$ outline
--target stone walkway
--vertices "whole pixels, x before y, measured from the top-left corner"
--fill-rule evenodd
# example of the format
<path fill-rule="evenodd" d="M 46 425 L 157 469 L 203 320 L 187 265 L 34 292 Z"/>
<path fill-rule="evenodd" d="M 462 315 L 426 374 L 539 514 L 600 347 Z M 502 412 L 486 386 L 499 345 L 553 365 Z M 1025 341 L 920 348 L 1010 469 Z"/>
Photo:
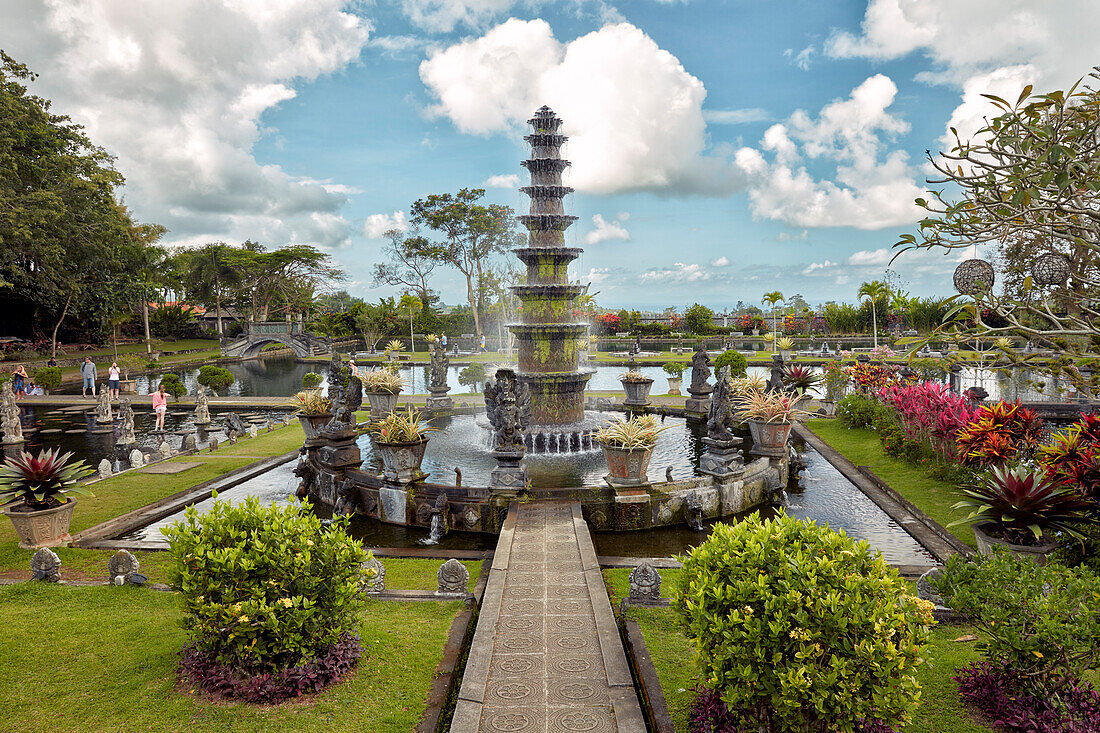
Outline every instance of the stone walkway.
<path fill-rule="evenodd" d="M 644 733 L 646 729 L 588 529 L 577 502 L 534 502 L 512 505 L 497 546 L 452 723 L 451 733 L 497 732 L 518 733 L 556 733 L 560 731 L 594 733 Z"/>

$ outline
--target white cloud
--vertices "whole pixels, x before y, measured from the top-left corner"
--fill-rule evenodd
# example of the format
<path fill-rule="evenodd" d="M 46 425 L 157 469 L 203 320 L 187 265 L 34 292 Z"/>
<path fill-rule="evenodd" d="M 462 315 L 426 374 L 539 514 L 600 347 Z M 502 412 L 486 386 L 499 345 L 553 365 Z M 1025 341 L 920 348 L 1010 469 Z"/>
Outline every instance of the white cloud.
<path fill-rule="evenodd" d="M 588 272 L 580 277 L 580 281 L 583 282 L 587 281 L 593 284 L 597 284 L 605 282 L 612 276 L 612 272 L 611 268 L 591 268 Z"/>
<path fill-rule="evenodd" d="M 516 174 L 501 174 L 491 176 L 482 184 L 487 188 L 493 188 L 514 189 L 518 187 L 520 182 L 520 177 Z"/>
<path fill-rule="evenodd" d="M 652 268 L 639 276 L 640 281 L 646 282 L 683 283 L 710 280 L 713 275 L 699 264 L 688 264 L 676 261 L 671 267 Z"/>
<path fill-rule="evenodd" d="M 1086 30 L 1100 26 L 1100 4 L 1093 0 L 1061 0 L 1039 4 L 1029 0 L 870 0 L 859 34 L 837 32 L 827 41 L 826 51 L 836 57 L 866 57 L 879 60 L 896 59 L 918 50 L 929 56 L 938 70 L 920 75 L 921 80 L 949 83 L 963 90 L 963 100 L 946 126 L 955 126 L 967 137 L 976 129 L 976 120 L 993 109 L 980 93 L 996 93 L 1014 101 L 1023 85 L 1033 84 L 1037 92 L 1067 87 L 1090 70 L 1096 62 L 1095 38 Z"/>
<path fill-rule="evenodd" d="M 0 17 L 4 18 L 5 50 L 41 74 L 32 91 L 53 100 L 55 112 L 68 114 L 86 127 L 91 138 L 117 156 L 117 167 L 126 176 L 125 199 L 141 218 L 168 226 L 168 242 L 184 242 L 200 234 L 230 240 L 250 237 L 275 246 L 292 240 L 336 247 L 346 242 L 351 226 L 339 213 L 348 195 L 338 184 L 291 177 L 277 165 L 260 165 L 253 156 L 252 148 L 265 133 L 261 115 L 296 96 L 294 86 L 342 68 L 357 59 L 371 28 L 369 22 L 345 11 L 343 0 L 287 0 L 277 3 L 214 3 L 203 0 L 176 0 L 162 3 L 109 0 L 42 1 L 0 0 Z"/>
<path fill-rule="evenodd" d="M 703 116 L 707 123 L 714 124 L 736 125 L 764 121 L 770 119 L 768 112 L 761 108 L 740 108 L 738 109 L 716 110 L 703 110 Z"/>
<path fill-rule="evenodd" d="M 449 118 L 461 131 L 476 134 L 517 132 L 536 109 L 546 103 L 564 119 L 564 132 L 571 136 L 568 150 L 574 166 L 568 172 L 569 184 L 582 191 L 602 194 L 631 191 L 730 193 L 742 184 L 738 171 L 721 159 L 704 154 L 707 141 L 702 107 L 706 94 L 703 84 L 640 29 L 627 23 L 611 24 L 567 43 L 558 42 L 546 21 L 511 19 L 480 36 L 437 51 L 420 65 L 420 78 L 438 102 L 430 111 Z"/>
<path fill-rule="evenodd" d="M 595 214 L 592 219 L 595 229 L 586 233 L 583 240 L 585 244 L 592 245 L 611 240 L 630 241 L 630 235 L 623 224 L 624 219 L 629 217 L 629 213 L 625 218 L 620 213 L 617 219 L 609 222 L 601 214 Z"/>
<path fill-rule="evenodd" d="M 731 262 L 727 256 L 721 256 L 710 263 L 712 267 L 716 267 L 720 268 L 729 266 Z"/>
<path fill-rule="evenodd" d="M 827 259 L 821 263 L 812 263 L 802 271 L 802 275 L 812 275 L 816 273 L 821 274 L 826 274 L 822 271 L 833 269 L 838 264 Z"/>
<path fill-rule="evenodd" d="M 401 4 L 404 12 L 411 22 L 423 29 L 439 33 L 449 32 L 459 25 L 476 28 L 511 9 L 517 0 L 402 0 Z"/>
<path fill-rule="evenodd" d="M 373 214 L 368 216 L 363 226 L 363 233 L 366 238 L 371 239 L 381 238 L 390 230 L 404 231 L 408 229 L 408 221 L 404 211 L 397 210 L 390 214 Z"/>
<path fill-rule="evenodd" d="M 795 66 L 804 71 L 808 71 L 811 67 L 812 63 L 812 59 L 816 52 L 815 46 L 810 45 L 797 52 L 789 48 L 784 51 L 784 56 L 790 58 Z"/>
<path fill-rule="evenodd" d="M 852 266 L 886 266 L 898 251 L 885 248 L 871 250 L 861 250 L 854 253 L 847 258 L 846 263 Z"/>
<path fill-rule="evenodd" d="M 750 180 L 750 200 L 754 216 L 782 221 L 792 226 L 807 227 L 851 226 L 862 229 L 875 229 L 912 223 L 920 217 L 913 200 L 924 192 L 914 182 L 915 175 L 903 150 L 884 151 L 883 137 L 899 136 L 910 128 L 906 122 L 888 112 L 898 90 L 892 81 L 884 75 L 873 75 L 855 88 L 847 99 L 836 100 L 824 106 L 814 119 L 801 109 L 766 131 L 758 148 L 741 148 L 735 156 L 737 165 Z M 804 159 L 835 169 L 830 179 L 818 179 L 808 173 Z"/>

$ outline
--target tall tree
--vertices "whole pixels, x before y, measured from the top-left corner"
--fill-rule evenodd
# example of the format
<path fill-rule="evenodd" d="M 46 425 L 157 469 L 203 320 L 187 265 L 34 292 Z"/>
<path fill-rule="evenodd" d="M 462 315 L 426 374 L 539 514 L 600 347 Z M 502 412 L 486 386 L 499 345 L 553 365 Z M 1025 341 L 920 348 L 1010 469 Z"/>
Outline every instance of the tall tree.
<path fill-rule="evenodd" d="M 413 328 L 414 317 L 423 309 L 423 304 L 416 296 L 410 293 L 405 293 L 402 296 L 398 305 L 398 309 L 402 314 L 407 316 L 409 321 L 410 345 L 410 353 L 415 351 L 415 340 Z"/>
<path fill-rule="evenodd" d="M 772 309 L 772 318 L 773 322 L 772 331 L 773 339 L 772 344 L 774 353 L 776 349 L 777 327 L 776 323 L 777 319 L 777 304 L 784 301 L 784 297 L 781 291 L 773 291 L 763 295 L 761 303 L 769 305 Z"/>
<path fill-rule="evenodd" d="M 394 299 L 390 298 L 380 299 L 378 304 L 367 303 L 356 313 L 356 325 L 363 337 L 369 351 L 374 351 L 379 340 L 384 336 L 387 329 L 393 324 L 396 319 L 398 311 Z"/>
<path fill-rule="evenodd" d="M 228 293 L 242 284 L 241 273 L 233 249 L 223 242 L 213 242 L 205 245 L 198 249 L 185 252 L 186 281 L 189 296 L 201 302 L 214 304 L 216 311 L 217 334 L 224 335 L 222 311 L 222 304 Z"/>
<path fill-rule="evenodd" d="M 522 240 L 515 230 L 514 213 L 510 207 L 495 204 L 483 205 L 479 203 L 486 190 L 463 188 L 455 194 L 434 194 L 414 202 L 411 209 L 413 223 L 439 233 L 443 240 L 432 247 L 430 256 L 462 273 L 466 281 L 467 297 L 473 314 L 475 330 L 478 336 L 482 336 L 478 292 L 483 283 L 490 258 L 495 254 L 503 252 Z"/>
<path fill-rule="evenodd" d="M 384 253 L 385 260 L 374 265 L 373 283 L 376 287 L 383 284 L 394 286 L 402 286 L 413 291 L 426 310 L 437 297 L 428 284 L 429 277 L 437 266 L 441 263 L 441 254 L 429 240 L 415 232 L 409 235 L 397 230 L 391 230 L 384 233 L 388 240 Z"/>

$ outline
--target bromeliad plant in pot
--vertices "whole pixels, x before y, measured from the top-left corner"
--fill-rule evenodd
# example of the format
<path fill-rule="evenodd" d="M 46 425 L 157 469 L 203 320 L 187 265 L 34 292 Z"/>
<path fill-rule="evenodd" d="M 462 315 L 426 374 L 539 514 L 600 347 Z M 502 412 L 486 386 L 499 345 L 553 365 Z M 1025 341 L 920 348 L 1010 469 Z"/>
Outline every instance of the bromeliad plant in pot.
<path fill-rule="evenodd" d="M 776 344 L 784 360 L 787 361 L 791 360 L 792 356 L 792 350 L 794 346 L 794 341 L 789 337 L 784 336 L 777 339 Z"/>
<path fill-rule="evenodd" d="M 664 364 L 662 368 L 668 376 L 668 394 L 673 395 L 681 395 L 680 388 L 682 382 L 682 375 L 687 366 L 682 362 L 676 361 L 671 361 Z"/>
<path fill-rule="evenodd" d="M 965 498 L 955 504 L 953 508 L 971 510 L 968 516 L 949 525 L 970 524 L 973 529 L 979 552 L 984 555 L 992 554 L 994 546 L 1000 546 L 1016 554 L 1029 556 L 1041 563 L 1057 546 L 1057 533 L 1072 538 L 1081 538 L 1076 526 L 1097 521 L 1088 513 L 1095 507 L 1073 487 L 1060 484 L 1040 471 L 1021 466 L 1013 468 L 995 466 L 983 481 L 972 487 L 961 489 Z"/>
<path fill-rule="evenodd" d="M 646 473 L 659 434 L 668 428 L 659 427 L 656 417 L 652 415 L 635 415 L 626 420 L 614 420 L 596 433 L 595 439 L 603 449 L 610 473 L 605 478 L 609 484 L 615 487 L 624 486 L 640 486 L 649 482 Z"/>
<path fill-rule="evenodd" d="M 802 405 L 808 402 L 810 398 L 809 391 L 816 388 L 824 379 L 823 375 L 814 373 L 810 367 L 799 365 L 788 365 L 783 370 L 783 387 L 795 395 L 797 405 Z"/>
<path fill-rule="evenodd" d="M 395 410 L 368 427 L 368 431 L 383 463 L 383 474 L 390 483 L 408 484 L 420 479 L 424 474 L 420 469 L 428 440 L 428 434 L 438 430 L 419 418 L 421 414 L 409 408 L 403 413 Z"/>
<path fill-rule="evenodd" d="M 767 454 L 783 454 L 790 435 L 793 420 L 807 413 L 797 408 L 797 398 L 787 394 L 754 391 L 745 393 L 741 399 L 738 411 L 740 417 L 748 423 L 754 444 L 754 449 Z"/>
<path fill-rule="evenodd" d="M 637 371 L 632 369 L 620 375 L 619 379 L 626 393 L 625 405 L 632 406 L 646 406 L 649 402 L 648 398 L 654 380 Z"/>
<path fill-rule="evenodd" d="M 368 399 L 371 409 L 370 420 L 379 420 L 392 413 L 396 406 L 398 397 L 404 386 L 404 382 L 395 369 L 382 368 L 370 370 L 360 377 L 363 389 Z"/>
<path fill-rule="evenodd" d="M 315 439 L 319 437 L 319 432 L 331 419 L 331 400 L 315 388 L 299 392 L 288 402 L 294 408 L 307 439 Z"/>
<path fill-rule="evenodd" d="M 0 503 L 4 504 L 3 512 L 11 520 L 20 539 L 19 547 L 25 549 L 58 546 L 69 542 L 69 527 L 76 502 L 69 494 L 94 496 L 78 484 L 94 471 L 82 461 L 71 461 L 72 452 L 59 455 L 56 449 L 41 451 L 36 457 L 26 451 L 7 459 L 0 467 Z"/>

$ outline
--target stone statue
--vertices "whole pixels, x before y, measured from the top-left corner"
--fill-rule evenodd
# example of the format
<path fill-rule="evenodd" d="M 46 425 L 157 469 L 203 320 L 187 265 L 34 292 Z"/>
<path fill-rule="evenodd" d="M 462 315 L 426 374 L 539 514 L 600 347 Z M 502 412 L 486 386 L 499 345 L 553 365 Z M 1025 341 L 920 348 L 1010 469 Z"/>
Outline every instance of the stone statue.
<path fill-rule="evenodd" d="M 531 399 L 529 387 L 518 381 L 514 371 L 506 368 L 497 369 L 496 376 L 487 380 L 483 391 L 488 419 L 493 428 L 493 451 L 522 453 L 525 449 L 524 442 L 524 433 L 529 424 L 531 415 Z"/>
<path fill-rule="evenodd" d="M 109 390 L 106 387 L 106 385 L 102 385 L 97 400 L 97 405 L 95 411 L 95 421 L 100 424 L 108 424 L 113 422 L 113 414 Z"/>
<path fill-rule="evenodd" d="M 30 565 L 33 580 L 56 583 L 61 581 L 61 562 L 59 557 L 53 550 L 44 547 L 37 550 L 31 558 Z"/>
<path fill-rule="evenodd" d="M 196 403 L 194 411 L 194 423 L 197 425 L 207 425 L 211 422 L 210 417 L 208 400 L 205 388 L 200 386 L 196 398 Z"/>
<path fill-rule="evenodd" d="M 246 432 L 246 428 L 243 421 L 238 414 L 231 412 L 226 415 L 227 433 L 232 432 L 240 435 Z"/>
<path fill-rule="evenodd" d="M 683 506 L 685 521 L 689 528 L 695 531 L 701 531 L 704 529 L 703 520 L 703 510 L 701 500 L 695 491 L 691 491 L 684 497 Z"/>
<path fill-rule="evenodd" d="M 383 564 L 372 555 L 370 555 L 367 560 L 361 563 L 360 584 L 360 590 L 365 593 L 379 593 L 385 591 L 385 569 Z"/>
<path fill-rule="evenodd" d="M 358 492 L 354 483 L 350 478 L 346 478 L 337 484 L 336 489 L 336 496 L 333 509 L 333 514 L 339 516 L 351 516 L 355 512 L 358 501 Z"/>
<path fill-rule="evenodd" d="M 296 497 L 300 499 L 305 499 L 309 494 L 317 475 L 316 469 L 307 461 L 300 461 L 293 471 L 293 475 L 297 476 L 300 480 L 295 493 Z"/>
<path fill-rule="evenodd" d="M 729 366 L 722 366 L 718 373 L 711 397 L 707 422 L 707 437 L 715 441 L 727 442 L 736 439 L 735 435 L 731 432 L 731 428 L 739 424 L 733 410 L 732 389 L 732 383 Z"/>
<path fill-rule="evenodd" d="M 693 395 L 702 396 L 709 395 L 713 389 L 708 381 L 712 373 L 710 367 L 712 362 L 702 342 L 692 357 L 691 384 L 688 391 Z"/>
<path fill-rule="evenodd" d="M 429 383 L 428 388 L 430 393 L 426 405 L 427 410 L 448 410 L 453 408 L 453 400 L 446 395 L 449 390 L 446 379 L 449 366 L 449 359 L 441 338 L 437 338 L 430 342 L 430 356 L 431 360 L 429 372 Z"/>
<path fill-rule="evenodd" d="M 131 445 L 137 443 L 134 429 L 134 414 L 130 399 L 122 399 L 119 413 L 120 417 L 120 433 L 117 442 L 122 445 Z"/>
<path fill-rule="evenodd" d="M 631 603 L 637 603 L 646 605 L 660 603 L 660 587 L 662 579 L 658 571 L 647 561 L 643 561 L 640 565 L 634 568 L 629 575 L 629 599 Z"/>
<path fill-rule="evenodd" d="M 765 391 L 771 393 L 771 392 L 780 393 L 784 392 L 784 362 L 782 354 L 776 352 L 772 357 L 770 376 L 766 384 Z"/>
<path fill-rule="evenodd" d="M 436 590 L 438 594 L 468 593 L 469 572 L 461 562 L 452 558 L 443 563 L 437 573 L 438 586 Z"/>
<path fill-rule="evenodd" d="M 116 585 L 122 585 L 131 581 L 132 576 L 138 572 L 140 568 L 139 561 L 129 552 L 123 549 L 115 553 L 108 561 L 108 577 L 111 582 Z"/>
<path fill-rule="evenodd" d="M 332 405 L 332 418 L 323 430 L 334 433 L 353 429 L 355 425 L 354 408 L 352 404 L 352 399 L 357 399 L 360 405 L 362 401 L 362 389 L 359 380 L 344 373 L 343 365 L 338 352 L 334 349 L 330 360 L 329 381 L 329 394 Z"/>
<path fill-rule="evenodd" d="M 4 435 L 3 444 L 19 444 L 25 442 L 20 419 L 20 409 L 16 401 L 11 381 L 5 381 L 0 394 L 0 422 Z"/>

